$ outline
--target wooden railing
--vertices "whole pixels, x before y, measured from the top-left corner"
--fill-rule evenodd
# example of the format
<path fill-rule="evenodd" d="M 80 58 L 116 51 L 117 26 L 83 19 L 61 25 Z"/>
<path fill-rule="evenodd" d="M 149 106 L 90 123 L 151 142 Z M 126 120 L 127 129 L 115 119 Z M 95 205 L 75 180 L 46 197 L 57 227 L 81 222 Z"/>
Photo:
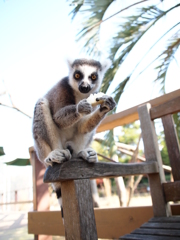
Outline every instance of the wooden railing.
<path fill-rule="evenodd" d="M 65 219 L 65 226 L 68 231 L 66 234 L 67 239 L 71 239 L 67 235 L 72 233 L 76 235 L 76 239 L 81 239 L 78 234 L 81 234 L 81 229 L 87 229 L 85 226 L 90 223 L 90 231 L 94 234 L 92 239 L 96 239 L 98 234 L 98 238 L 113 238 L 117 239 L 118 237 L 130 232 L 139 226 L 153 216 L 152 207 L 137 207 L 109 209 L 95 209 L 95 219 L 88 219 L 84 218 L 84 212 L 89 212 L 92 217 L 92 203 L 89 202 L 90 196 L 90 192 L 86 191 L 89 185 L 88 180 L 101 177 L 115 177 L 120 176 L 135 175 L 144 173 L 149 175 L 158 173 L 157 162 L 149 162 L 134 164 L 106 163 L 99 163 L 91 164 L 80 161 L 71 161 L 61 164 L 63 165 L 56 165 L 52 168 L 47 169 L 44 179 L 45 182 L 50 182 L 61 181 L 62 185 L 62 194 L 64 197 L 63 201 L 66 214 Z M 31 212 L 28 216 L 28 232 L 36 234 L 59 235 L 64 236 L 64 229 L 60 215 L 60 212 Z M 98 128 L 98 132 L 103 131 L 132 122 L 138 119 L 138 114 L 137 110 L 138 106 L 132 108 L 116 114 L 107 117 Z M 166 102 L 180 95 L 180 90 L 178 90 L 173 92 L 149 101 L 153 106 L 157 106 Z M 171 209 L 174 215 L 180 215 L 180 205 L 172 205 Z M 74 205 L 69 206 L 69 201 L 73 202 Z M 96 220 L 96 228 L 93 226 Z M 39 210 L 37 204 L 35 209 Z M 81 221 L 83 217 L 85 221 Z M 75 229 L 71 229 L 73 225 Z M 160 110 L 158 108 L 158 115 Z M 80 185 L 84 188 L 79 187 Z"/>
<path fill-rule="evenodd" d="M 141 104 L 128 109 L 118 113 L 108 116 L 104 119 L 100 125 L 97 130 L 97 132 L 101 132 L 112 129 L 116 127 L 131 123 L 139 119 L 138 112 L 138 107 L 145 104 L 146 102 L 150 103 L 152 107 L 154 107 L 164 103 L 179 96 L 180 96 L 180 90 L 177 90 L 170 93 L 166 94 L 154 99 L 148 101 Z"/>

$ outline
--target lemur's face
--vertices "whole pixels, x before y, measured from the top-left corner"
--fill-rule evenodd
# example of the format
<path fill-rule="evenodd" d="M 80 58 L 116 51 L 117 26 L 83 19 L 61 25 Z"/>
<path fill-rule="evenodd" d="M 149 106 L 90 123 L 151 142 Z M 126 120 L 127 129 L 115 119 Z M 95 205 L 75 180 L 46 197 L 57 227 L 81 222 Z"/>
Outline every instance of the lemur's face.
<path fill-rule="evenodd" d="M 69 77 L 69 82 L 71 86 L 75 91 L 80 93 L 83 94 L 90 95 L 91 93 L 98 92 L 101 85 L 102 79 L 104 74 L 104 70 L 103 67 L 100 62 L 94 60 L 78 59 L 71 64 L 71 67 Z"/>

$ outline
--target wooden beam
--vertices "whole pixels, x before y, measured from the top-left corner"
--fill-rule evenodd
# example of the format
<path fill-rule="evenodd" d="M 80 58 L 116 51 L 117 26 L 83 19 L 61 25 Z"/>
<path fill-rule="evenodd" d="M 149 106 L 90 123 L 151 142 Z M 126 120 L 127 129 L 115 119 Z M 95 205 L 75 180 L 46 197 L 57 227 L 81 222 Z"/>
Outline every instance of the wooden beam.
<path fill-rule="evenodd" d="M 48 189 L 48 185 L 43 183 L 43 177 L 45 172 L 45 168 L 43 164 L 41 163 L 37 157 L 34 147 L 30 147 L 32 148 L 29 148 L 30 157 L 30 161 L 32 166 L 33 176 L 33 209 L 39 211 L 44 211 L 49 210 L 50 206 L 50 198 Z M 43 235 L 39 236 L 35 235 L 34 238 L 36 240 L 52 240 L 52 237 L 50 236 Z"/>
<path fill-rule="evenodd" d="M 150 174 L 154 173 L 158 173 L 158 169 L 157 164 L 156 162 L 134 163 L 127 164 L 115 163 L 107 163 L 101 162 L 93 163 L 89 163 L 85 161 L 81 161 L 77 160 L 78 161 L 68 161 L 64 163 L 60 164 L 56 164 L 52 167 L 48 167 L 45 173 L 44 177 L 44 181 L 45 183 L 54 182 L 77 179 L 92 179 L 108 177 L 126 176 L 131 175 Z"/>
<path fill-rule="evenodd" d="M 169 156 L 170 163 L 172 170 L 173 177 L 174 181 L 176 181 L 180 180 L 180 151 L 179 142 L 176 131 L 173 117 L 170 113 L 169 115 L 163 116 L 162 119 L 163 124 L 164 128 L 165 138 Z M 179 100 L 180 102 L 180 99 Z"/>
<path fill-rule="evenodd" d="M 97 233 L 95 220 L 94 215 L 92 196 L 91 190 L 90 181 L 89 179 L 85 180 L 81 180 L 67 181 L 61 183 L 61 185 L 63 205 L 64 221 L 65 231 L 66 240 L 88 240 L 90 239 L 97 240 Z"/>
<path fill-rule="evenodd" d="M 153 211 L 152 206 L 145 206 L 143 207 L 138 207 L 116 208 L 94 209 L 97 229 L 98 238 L 114 239 L 118 239 L 119 237 L 129 233 L 138 228 L 144 223 L 148 221 L 149 219 L 153 217 Z M 65 234 L 63 223 L 61 217 L 61 211 L 51 211 L 43 212 L 28 212 L 28 234 L 42 234 L 60 236 L 64 236 Z M 171 205 L 173 215 L 180 215 L 180 205 Z"/>
<path fill-rule="evenodd" d="M 154 216 L 157 217 L 169 216 L 171 214 L 170 211 L 169 205 L 165 203 L 161 184 L 166 181 L 165 180 L 164 171 L 163 172 L 161 155 L 160 153 L 154 126 L 153 122 L 150 117 L 150 112 L 151 106 L 150 104 L 146 104 L 144 105 L 139 107 L 138 110 L 140 121 L 144 146 L 145 157 L 147 162 L 156 161 L 157 161 L 159 168 L 159 173 L 157 174 L 149 175 L 149 181 L 151 193 L 152 200 L 153 204 Z"/>
<path fill-rule="evenodd" d="M 163 183 L 163 187 L 165 196 L 166 202 L 173 201 L 175 202 L 180 200 L 180 181 L 174 181 L 176 182 L 171 182 Z"/>
<path fill-rule="evenodd" d="M 166 115 L 173 114 L 179 112 L 180 112 L 180 96 L 178 97 L 177 97 L 173 99 L 172 100 L 159 105 L 160 106 L 158 106 L 151 108 L 151 113 L 150 111 L 151 117 L 152 120 L 158 118 L 159 118 Z"/>
<path fill-rule="evenodd" d="M 99 126 L 97 130 L 97 132 L 100 132 L 112 129 L 116 127 L 131 123 L 139 119 L 138 112 L 137 110 L 139 106 L 143 105 L 146 103 L 150 103 L 152 107 L 154 107 L 164 103 L 179 96 L 180 96 L 180 90 L 177 90 L 170 93 L 166 94 L 154 99 L 143 103 L 128 109 L 115 114 L 110 115 L 105 118 Z"/>

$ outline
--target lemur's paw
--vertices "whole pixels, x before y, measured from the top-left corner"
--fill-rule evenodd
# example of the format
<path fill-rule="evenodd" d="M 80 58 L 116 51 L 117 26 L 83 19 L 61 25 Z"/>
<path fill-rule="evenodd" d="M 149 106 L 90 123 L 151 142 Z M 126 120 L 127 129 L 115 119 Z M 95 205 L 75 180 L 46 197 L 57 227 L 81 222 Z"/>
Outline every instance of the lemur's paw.
<path fill-rule="evenodd" d="M 92 163 L 95 162 L 97 162 L 98 161 L 97 154 L 92 148 L 89 148 L 85 149 L 83 151 L 79 152 L 77 156 L 83 159 L 84 160 L 85 160 Z"/>
<path fill-rule="evenodd" d="M 105 112 L 105 113 L 110 111 L 113 110 L 116 105 L 116 103 L 113 98 L 107 95 L 104 95 L 97 100 L 100 100 L 98 101 L 103 100 L 103 102 L 100 106 L 100 110 L 101 112 Z"/>
<path fill-rule="evenodd" d="M 86 115 L 91 113 L 93 108 L 92 107 L 90 103 L 85 99 L 81 100 L 78 104 L 78 105 L 77 109 L 80 114 L 85 114 Z"/>
<path fill-rule="evenodd" d="M 52 166 L 55 162 L 60 164 L 61 163 L 65 162 L 66 161 L 70 160 L 71 156 L 70 151 L 68 149 L 64 150 L 56 149 L 51 152 L 50 153 L 45 160 L 44 159 L 46 165 L 48 165 Z"/>

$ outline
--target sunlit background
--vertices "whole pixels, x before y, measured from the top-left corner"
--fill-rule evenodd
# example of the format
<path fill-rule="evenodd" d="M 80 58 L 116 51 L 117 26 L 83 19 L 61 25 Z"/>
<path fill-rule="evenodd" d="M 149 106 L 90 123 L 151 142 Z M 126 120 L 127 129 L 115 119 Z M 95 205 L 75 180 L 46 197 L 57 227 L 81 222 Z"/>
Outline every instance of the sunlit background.
<path fill-rule="evenodd" d="M 31 166 L 23 167 L 14 167 L 6 166 L 3 162 L 11 161 L 17 158 L 29 158 L 29 147 L 33 146 L 32 131 L 32 119 L 34 106 L 37 100 L 41 97 L 59 80 L 63 77 L 68 75 L 68 70 L 66 64 L 66 58 L 71 58 L 90 57 L 82 49 L 83 45 L 81 41 L 77 42 L 77 34 L 83 20 L 81 15 L 78 15 L 72 22 L 70 13 L 74 6 L 70 6 L 69 1 L 61 0 L 0 0 L 0 104 L 0 145 L 3 146 L 6 155 L 0 158 L 0 192 L 8 195 L 6 201 L 11 201 L 14 197 L 14 189 L 19 188 L 14 182 L 21 182 L 20 189 L 22 198 L 20 200 L 28 199 L 32 200 L 32 171 Z M 140 66 L 137 67 L 118 105 L 117 112 L 127 109 L 144 102 L 162 95 L 160 91 L 161 87 L 159 83 L 152 81 L 157 77 L 154 63 L 141 74 L 140 73 L 154 58 L 154 54 L 162 49 L 162 42 L 154 47 L 149 55 L 145 57 Z M 123 80 L 131 70 L 135 68 L 136 64 L 153 43 L 152 39 L 158 39 L 163 33 L 164 29 L 168 28 L 180 20 L 179 8 L 157 23 L 145 36 L 137 45 L 134 50 L 130 53 L 127 59 L 120 67 L 108 92 L 112 94 L 115 84 Z M 109 43 L 116 29 L 114 23 L 124 21 L 124 17 L 133 13 L 133 9 L 128 10 L 103 23 L 101 27 L 99 49 L 102 53 L 101 58 L 107 58 Z M 168 93 L 180 88 L 180 50 L 172 62 L 167 73 L 165 89 L 167 94 Z M 109 10 L 106 14 L 106 18 L 119 9 L 124 8 L 135 1 L 121 1 L 121 6 L 119 1 L 114 1 Z M 172 5 L 176 4 L 180 1 L 155 1 L 151 0 L 151 4 L 157 3 L 160 8 L 165 9 Z M 21 110 L 20 112 L 12 108 L 13 106 Z M 26 178 L 26 182 L 22 181 Z M 12 188 L 12 181 L 14 184 Z"/>

